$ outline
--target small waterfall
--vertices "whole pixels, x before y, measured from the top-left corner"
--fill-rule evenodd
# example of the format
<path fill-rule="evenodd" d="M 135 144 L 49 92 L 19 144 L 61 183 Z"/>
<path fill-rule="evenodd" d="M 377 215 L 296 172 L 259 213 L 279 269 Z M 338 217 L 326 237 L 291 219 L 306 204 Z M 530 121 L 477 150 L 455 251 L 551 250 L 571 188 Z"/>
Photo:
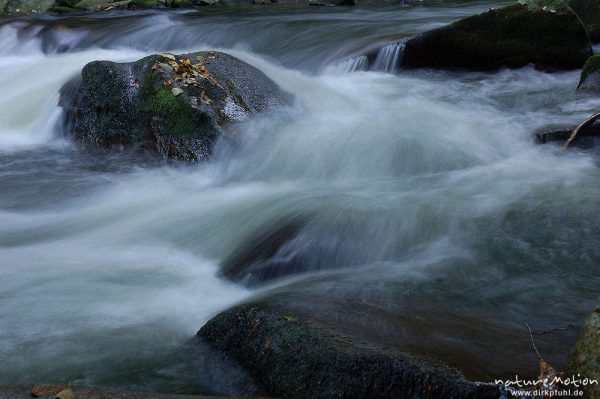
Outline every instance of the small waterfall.
<path fill-rule="evenodd" d="M 345 73 L 356 72 L 361 71 L 365 71 L 369 69 L 369 62 L 368 57 L 364 55 L 360 55 L 332 65 L 326 67 L 325 71 L 332 74 Z"/>
<path fill-rule="evenodd" d="M 405 46 L 404 43 L 393 43 L 384 46 L 380 49 L 374 62 L 371 69 L 377 71 L 379 71 L 391 73 L 396 71 L 401 60 Z"/>

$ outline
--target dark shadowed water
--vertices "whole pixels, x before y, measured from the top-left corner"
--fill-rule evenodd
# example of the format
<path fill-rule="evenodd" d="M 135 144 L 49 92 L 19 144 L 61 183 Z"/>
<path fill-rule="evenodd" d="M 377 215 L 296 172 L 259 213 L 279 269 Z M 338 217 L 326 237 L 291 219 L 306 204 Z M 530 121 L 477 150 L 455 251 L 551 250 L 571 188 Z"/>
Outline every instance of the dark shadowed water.
<path fill-rule="evenodd" d="M 490 8 L 490 2 L 467 5 L 349 9 L 242 9 L 235 11 L 164 11 L 0 20 L 0 310 L 0 383 L 67 382 L 187 393 L 254 394 L 258 390 L 242 369 L 194 338 L 194 334 L 214 313 L 257 295 L 269 298 L 294 313 L 378 345 L 433 356 L 461 369 L 469 377 L 485 381 L 515 375 L 536 376 L 537 364 L 524 323 L 539 331 L 581 323 L 599 296 L 600 174 L 597 151 L 572 150 L 559 156 L 556 147 L 534 145 L 530 133 L 549 124 L 575 124 L 600 107 L 600 99 L 575 93 L 579 73 L 544 74 L 529 68 L 495 73 L 459 73 L 420 71 L 346 73 L 349 59 L 367 49 Z M 231 131 L 209 164 L 187 166 L 142 159 L 133 162 L 124 154 L 80 153 L 62 138 L 57 90 L 92 59 L 133 60 L 158 51 L 210 49 L 223 49 L 257 67 L 297 98 L 295 106 L 253 119 Z M 248 288 L 219 276 L 220 264 L 259 232 L 292 218 L 304 220 L 303 228 L 277 255 L 295 266 L 300 273 L 267 286 Z M 561 370 L 578 332 L 568 331 L 539 337 L 538 349 L 551 364 Z"/>

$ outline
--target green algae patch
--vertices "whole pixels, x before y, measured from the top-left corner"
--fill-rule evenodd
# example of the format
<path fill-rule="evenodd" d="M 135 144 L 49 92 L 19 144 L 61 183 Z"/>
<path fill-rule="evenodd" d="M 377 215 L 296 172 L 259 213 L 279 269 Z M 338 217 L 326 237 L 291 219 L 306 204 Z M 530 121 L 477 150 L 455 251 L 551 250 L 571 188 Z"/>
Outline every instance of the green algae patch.
<path fill-rule="evenodd" d="M 492 384 L 477 384 L 466 381 L 458 371 L 443 365 L 434 365 L 415 356 L 399 352 L 379 349 L 355 341 L 338 333 L 334 334 L 314 327 L 302 319 L 279 309 L 275 309 L 264 303 L 254 303 L 235 307 L 217 315 L 201 328 L 198 334 L 202 339 L 236 359 L 254 375 L 270 395 L 277 397 L 351 397 L 356 398 L 387 397 L 436 398 L 496 398 L 500 396 L 499 388 Z"/>
<path fill-rule="evenodd" d="M 600 73 L 600 55 L 594 55 L 587 60 L 582 70 L 581 75 L 580 84 L 581 86 L 581 82 L 585 81 L 589 76 L 590 75 L 596 73 Z"/>
<path fill-rule="evenodd" d="M 600 302 L 584 324 L 578 341 L 569 355 L 568 364 L 568 368 L 569 372 L 575 375 L 579 374 L 584 378 L 600 381 Z M 600 399 L 600 388 L 599 384 L 589 384 L 583 387 L 586 398 Z"/>

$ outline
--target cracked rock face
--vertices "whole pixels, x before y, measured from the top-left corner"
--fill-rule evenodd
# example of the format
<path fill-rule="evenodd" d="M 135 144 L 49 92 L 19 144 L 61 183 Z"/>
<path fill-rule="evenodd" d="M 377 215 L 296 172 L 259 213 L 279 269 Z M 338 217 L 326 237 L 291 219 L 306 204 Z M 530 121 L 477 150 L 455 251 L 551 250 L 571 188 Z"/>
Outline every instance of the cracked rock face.
<path fill-rule="evenodd" d="M 210 155 L 215 141 L 228 124 L 243 121 L 257 113 L 273 110 L 291 103 L 291 96 L 283 91 L 261 71 L 228 54 L 209 51 L 179 55 L 167 54 L 153 55 L 131 63 L 116 63 L 108 61 L 94 61 L 83 67 L 81 81 L 65 85 L 61 92 L 61 104 L 65 110 L 66 131 L 81 146 L 96 146 L 120 150 L 141 150 L 157 154 L 162 157 L 194 162 L 202 161 Z"/>

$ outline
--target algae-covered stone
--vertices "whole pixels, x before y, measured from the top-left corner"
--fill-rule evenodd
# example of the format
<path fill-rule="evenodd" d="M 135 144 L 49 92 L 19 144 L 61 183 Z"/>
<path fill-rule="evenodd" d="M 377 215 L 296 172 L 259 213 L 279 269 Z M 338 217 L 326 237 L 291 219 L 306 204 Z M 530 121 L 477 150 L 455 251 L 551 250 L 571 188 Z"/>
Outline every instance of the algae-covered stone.
<path fill-rule="evenodd" d="M 200 329 L 199 336 L 236 359 L 251 372 L 262 383 L 269 394 L 276 397 L 387 398 L 499 398 L 499 387 L 489 384 L 476 384 L 465 380 L 459 372 L 442 365 L 433 365 L 414 356 L 395 351 L 376 349 L 340 335 L 333 336 L 325 331 L 308 325 L 301 319 L 274 309 L 264 304 L 237 306 L 216 316 Z"/>
<path fill-rule="evenodd" d="M 576 345 L 569 355 L 568 366 L 569 373 L 575 375 L 580 374 L 582 378 L 586 378 L 600 381 L 600 302 L 585 323 L 582 329 L 580 337 Z M 585 397 L 589 399 L 600 399 L 600 386 L 597 382 L 583 386 Z"/>
<path fill-rule="evenodd" d="M 407 40 L 401 65 L 407 67 L 453 68 L 472 70 L 487 70 L 505 67 L 514 68 L 532 64 L 541 69 L 557 69 L 566 70 L 580 68 L 588 57 L 592 55 L 592 50 L 587 33 L 580 21 L 572 12 L 568 12 L 539 9 L 531 9 L 524 5 L 516 4 L 459 20 L 447 26 L 423 33 Z"/>
<path fill-rule="evenodd" d="M 256 113 L 274 109 L 289 102 L 291 97 L 259 70 L 228 54 L 212 52 L 200 52 L 175 56 L 170 54 L 153 55 L 131 63 L 117 63 L 106 61 L 91 62 L 83 68 L 81 82 L 75 91 L 70 84 L 63 87 L 61 103 L 66 111 L 66 129 L 79 144 L 122 149 L 126 148 L 143 149 L 158 153 L 163 157 L 192 161 L 202 160 L 209 156 L 215 141 L 225 126 L 232 122 L 239 122 Z"/>
<path fill-rule="evenodd" d="M 585 90 L 589 90 L 600 91 L 600 55 L 596 55 L 589 58 L 586 62 L 582 70 L 579 84 L 577 89 Z"/>

